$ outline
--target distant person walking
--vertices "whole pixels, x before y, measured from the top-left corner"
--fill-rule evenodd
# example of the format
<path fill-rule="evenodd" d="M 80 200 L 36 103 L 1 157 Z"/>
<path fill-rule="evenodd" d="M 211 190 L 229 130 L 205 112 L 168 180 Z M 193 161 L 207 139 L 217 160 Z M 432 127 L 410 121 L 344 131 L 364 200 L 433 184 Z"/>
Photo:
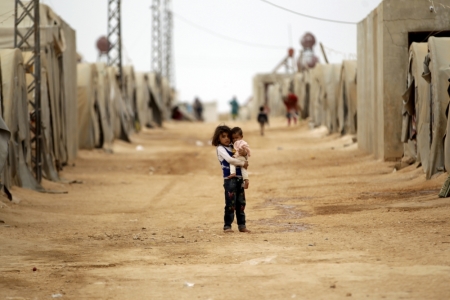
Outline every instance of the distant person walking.
<path fill-rule="evenodd" d="M 229 102 L 231 106 L 231 115 L 233 120 L 236 120 L 237 117 L 239 112 L 239 104 L 236 98 L 236 96 L 233 96 L 232 100 Z"/>
<path fill-rule="evenodd" d="M 264 134 L 264 130 L 265 124 L 269 124 L 268 115 L 266 111 L 264 106 L 261 106 L 259 110 L 259 113 L 257 117 L 257 120 L 260 125 L 260 133 L 262 137 Z"/>
<path fill-rule="evenodd" d="M 200 101 L 198 97 L 196 97 L 193 104 L 193 108 L 195 115 L 196 119 L 199 121 L 203 121 L 203 105 L 201 101 Z"/>
<path fill-rule="evenodd" d="M 298 99 L 296 95 L 291 91 L 290 91 L 286 97 L 284 97 L 283 101 L 286 107 L 287 112 L 286 115 L 289 127 L 291 124 L 292 119 L 295 126 L 297 124 L 298 114 L 297 107 Z"/>

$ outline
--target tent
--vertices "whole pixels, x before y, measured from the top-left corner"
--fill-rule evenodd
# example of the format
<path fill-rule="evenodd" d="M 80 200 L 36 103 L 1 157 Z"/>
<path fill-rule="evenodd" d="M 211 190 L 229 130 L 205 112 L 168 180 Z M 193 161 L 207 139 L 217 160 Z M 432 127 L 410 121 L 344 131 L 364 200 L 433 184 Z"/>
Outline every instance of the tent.
<path fill-rule="evenodd" d="M 267 73 L 269 74 L 257 74 L 253 79 L 253 96 L 252 100 L 249 104 L 249 107 L 251 118 L 255 119 L 259 112 L 259 108 L 267 104 L 269 108 L 271 116 L 279 116 L 287 114 L 282 98 L 283 96 L 288 94 L 289 86 L 293 79 L 293 75 L 289 74 Z"/>
<path fill-rule="evenodd" d="M 78 85 L 77 89 L 78 107 L 78 122 L 79 126 L 78 137 L 79 145 L 80 149 L 93 149 L 96 147 L 100 147 L 102 143 L 100 135 L 100 117 L 98 95 L 98 74 L 95 64 L 81 63 L 77 67 L 78 79 L 77 83 Z"/>
<path fill-rule="evenodd" d="M 100 117 L 100 128 L 102 144 L 100 146 L 106 151 L 111 152 L 114 139 L 114 122 L 113 118 L 114 110 L 114 99 L 111 95 L 111 86 L 108 73 L 107 67 L 105 63 L 97 63 L 96 66 L 98 78 L 97 85 L 97 98 Z"/>
<path fill-rule="evenodd" d="M 356 60 L 344 60 L 342 63 L 342 67 L 340 73 L 340 78 L 338 96 L 337 100 L 338 128 L 337 130 L 342 134 L 356 134 L 357 128 L 357 114 L 357 99 L 356 95 L 357 91 L 356 72 L 356 67 L 357 63 Z"/>
<path fill-rule="evenodd" d="M 407 89 L 403 96 L 402 125 L 402 132 L 401 139 L 404 143 L 404 157 L 410 158 L 421 163 L 425 173 L 429 172 L 429 164 L 430 148 L 431 144 L 430 139 L 431 132 L 430 127 L 430 88 L 428 82 L 423 79 L 422 75 L 424 71 L 424 60 L 428 52 L 428 43 L 412 43 L 410 47 L 409 65 L 407 77 Z"/>
<path fill-rule="evenodd" d="M 126 107 L 126 111 L 128 115 L 127 119 L 129 123 L 128 126 L 129 134 L 139 130 L 137 123 L 138 121 L 137 110 L 136 79 L 134 67 L 130 65 L 123 67 L 123 82 L 122 93 L 124 102 Z"/>
<path fill-rule="evenodd" d="M 130 132 L 129 128 L 131 123 L 130 116 L 128 112 L 127 106 L 123 99 L 121 90 L 120 90 L 117 78 L 117 71 L 115 67 L 108 67 L 107 70 L 110 86 L 110 101 L 114 104 L 113 111 L 111 118 L 113 126 L 114 138 L 121 139 L 128 142 L 132 142 L 129 137 Z"/>
<path fill-rule="evenodd" d="M 322 120 L 322 125 L 326 126 L 330 133 L 337 131 L 337 94 L 339 86 L 340 72 L 341 68 L 341 64 L 323 64 L 322 67 L 322 71 L 321 75 L 319 82 L 321 84 L 320 93 L 322 107 L 321 107 L 323 119 Z"/>
<path fill-rule="evenodd" d="M 450 151 L 450 143 L 446 135 L 448 124 L 447 116 L 449 104 L 449 97 L 447 92 L 448 86 L 448 80 L 450 77 L 450 38 L 440 38 L 430 37 L 428 40 L 429 59 L 428 66 L 424 71 L 424 77 L 429 81 L 431 90 L 431 97 L 429 100 L 430 105 L 431 135 L 431 144 L 429 158 L 429 166 L 427 172 L 427 178 L 431 178 L 431 176 L 448 168 L 450 168 Z"/>
<path fill-rule="evenodd" d="M 159 83 L 160 79 L 156 75 L 154 72 L 148 74 L 149 83 L 150 89 L 150 98 L 151 118 L 150 122 L 155 124 L 158 126 L 162 126 L 162 122 L 165 116 L 165 108 L 162 96 L 162 90 Z"/>
<path fill-rule="evenodd" d="M 31 156 L 31 144 L 30 119 L 28 111 L 27 88 L 25 76 L 25 72 L 24 63 L 21 50 L 16 49 L 0 49 L 1 74 L 2 96 L 2 110 L 5 126 L 1 126 L 3 132 L 1 137 L 5 138 L 5 129 L 9 128 L 11 133 L 8 145 L 8 158 L 1 177 L 2 184 L 8 189 L 14 185 L 34 190 L 43 191 L 43 189 L 36 180 L 32 173 Z"/>
<path fill-rule="evenodd" d="M 378 7 L 357 25 L 357 73 L 358 83 L 357 88 L 358 110 L 357 119 L 358 127 L 357 136 L 359 148 L 384 160 L 395 160 L 401 158 L 404 152 L 404 148 L 401 139 L 402 110 L 403 106 L 399 100 L 404 92 L 404 86 L 407 81 L 409 49 L 410 43 L 425 41 L 428 36 L 439 34 L 447 34 L 450 28 L 447 11 L 443 9 L 440 13 L 429 13 L 429 1 L 417 0 L 400 1 L 396 0 L 383 0 Z"/>
<path fill-rule="evenodd" d="M 150 95 L 149 80 L 148 75 L 145 73 L 139 72 L 135 74 L 136 82 L 136 109 L 137 119 L 139 123 L 141 128 L 145 126 L 150 126 L 150 122 L 152 118 L 151 113 L 150 101 L 151 97 Z"/>
<path fill-rule="evenodd" d="M 309 74 L 307 83 L 309 84 L 310 88 L 310 101 L 309 108 L 310 124 L 315 127 L 320 126 L 323 121 L 323 102 L 322 104 L 323 99 L 322 95 L 325 91 L 322 91 L 322 86 L 321 82 L 323 77 L 323 64 L 317 64 L 313 69 L 309 69 Z"/>
<path fill-rule="evenodd" d="M 294 76 L 294 91 L 298 98 L 298 103 L 301 109 L 300 116 L 303 120 L 309 117 L 310 95 L 310 85 L 309 81 L 310 71 L 305 71 L 300 73 L 296 73 Z"/>

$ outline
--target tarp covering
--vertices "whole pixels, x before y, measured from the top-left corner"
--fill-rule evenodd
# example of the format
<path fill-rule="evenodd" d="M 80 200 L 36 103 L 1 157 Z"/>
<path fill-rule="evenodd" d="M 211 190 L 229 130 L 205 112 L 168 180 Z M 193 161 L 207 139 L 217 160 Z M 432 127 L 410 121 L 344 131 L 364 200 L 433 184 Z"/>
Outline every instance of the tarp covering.
<path fill-rule="evenodd" d="M 8 153 L 8 146 L 11 134 L 2 117 L 0 117 L 0 173 L 1 175 L 7 161 Z M 0 107 L 0 111 L 1 115 L 3 114 Z"/>
<path fill-rule="evenodd" d="M 129 127 L 130 121 L 128 112 L 127 107 L 123 99 L 121 91 L 118 84 L 117 77 L 117 72 L 116 68 L 112 67 L 108 67 L 107 70 L 109 78 L 110 88 L 110 94 L 111 100 L 114 104 L 114 112 L 111 117 L 114 130 L 114 137 L 125 141 L 130 142 L 129 133 Z"/>
<path fill-rule="evenodd" d="M 296 73 L 294 76 L 294 92 L 298 98 L 298 104 L 301 109 L 300 116 L 303 120 L 309 117 L 310 97 L 310 85 L 309 78 L 310 74 L 307 70 L 301 73 Z"/>
<path fill-rule="evenodd" d="M 7 163 L 4 168 L 2 175 L 2 183 L 8 188 L 14 185 L 30 189 L 42 191 L 42 188 L 35 179 L 31 170 L 30 120 L 28 110 L 27 90 L 23 59 L 21 51 L 17 49 L 1 49 L 0 53 L 3 114 L 4 122 L 11 132 L 8 148 L 9 153 Z"/>
<path fill-rule="evenodd" d="M 322 105 L 323 116 L 322 125 L 326 126 L 330 133 L 337 131 L 337 121 L 338 123 L 337 114 L 337 96 L 338 94 L 341 64 L 327 64 L 322 66 L 322 72 L 321 89 Z"/>
<path fill-rule="evenodd" d="M 150 101 L 151 111 L 152 109 L 151 117 L 152 115 L 151 121 L 160 126 L 162 125 L 162 121 L 164 117 L 165 106 L 164 105 L 162 95 L 162 89 L 161 89 L 159 84 L 158 83 L 158 79 L 155 73 L 149 73 L 148 76 L 149 80 L 150 92 L 150 97 L 151 97 Z"/>
<path fill-rule="evenodd" d="M 425 173 L 429 172 L 429 161 L 431 140 L 430 115 L 430 88 L 428 83 L 422 77 L 424 70 L 424 60 L 428 52 L 428 43 L 412 43 L 410 47 L 409 66 L 407 80 L 407 89 L 403 96 L 403 107 L 402 140 L 405 144 L 404 156 L 412 158 L 421 163 Z"/>
<path fill-rule="evenodd" d="M 97 88 L 98 76 L 96 67 L 94 64 L 82 63 L 77 65 L 78 71 L 77 91 L 78 105 L 78 124 L 79 128 L 78 133 L 79 149 L 92 149 L 100 145 L 100 139 L 99 114 L 97 114 L 96 108 L 98 105 L 97 97 L 98 93 Z"/>
<path fill-rule="evenodd" d="M 151 114 L 150 101 L 150 92 L 148 75 L 138 71 L 135 75 L 136 79 L 136 102 L 137 107 L 136 108 L 137 118 L 139 122 L 141 128 L 149 125 L 152 118 Z"/>
<path fill-rule="evenodd" d="M 111 94 L 111 87 L 108 74 L 107 67 L 105 63 L 97 63 L 96 66 L 98 76 L 97 89 L 98 95 L 97 97 L 100 116 L 100 127 L 103 144 L 101 145 L 106 151 L 111 152 L 112 150 L 112 146 L 114 138 L 114 120 L 115 108 L 114 99 Z"/>
<path fill-rule="evenodd" d="M 338 131 L 342 134 L 356 134 L 357 128 L 356 114 L 357 112 L 357 95 L 356 67 L 357 63 L 356 60 L 344 60 L 342 63 L 342 68 L 341 68 L 337 107 L 338 119 Z"/>
<path fill-rule="evenodd" d="M 135 131 L 139 130 L 136 125 L 136 121 L 138 120 L 137 115 L 137 108 L 136 87 L 136 83 L 135 72 L 133 66 L 128 65 L 123 67 L 123 89 L 122 93 L 124 102 L 126 106 L 127 119 L 129 123 L 128 126 L 129 134 L 131 134 Z"/>
<path fill-rule="evenodd" d="M 282 97 L 287 95 L 289 86 L 293 79 L 292 74 L 284 74 L 270 73 L 268 74 L 257 74 L 253 79 L 253 98 L 249 105 L 251 118 L 255 119 L 259 112 L 260 107 L 266 104 L 269 106 L 271 116 L 278 116 L 285 115 L 286 111 Z"/>
<path fill-rule="evenodd" d="M 310 123 L 316 127 L 321 125 L 323 121 L 323 99 L 322 94 L 324 93 L 321 82 L 323 77 L 323 65 L 317 63 L 314 69 L 309 69 L 310 101 L 309 111 L 310 119 Z"/>
<path fill-rule="evenodd" d="M 440 38 L 430 37 L 428 40 L 428 47 L 430 55 L 430 61 L 429 68 L 431 72 L 431 127 L 432 131 L 429 161 L 429 168 L 427 172 L 427 178 L 430 178 L 434 174 L 445 170 L 445 162 L 448 161 L 448 167 L 450 167 L 450 158 L 446 158 L 445 154 L 450 153 L 449 141 L 445 140 L 447 127 L 447 118 L 446 113 L 449 103 L 449 99 L 447 91 L 448 87 L 448 80 L 450 77 L 450 38 Z"/>

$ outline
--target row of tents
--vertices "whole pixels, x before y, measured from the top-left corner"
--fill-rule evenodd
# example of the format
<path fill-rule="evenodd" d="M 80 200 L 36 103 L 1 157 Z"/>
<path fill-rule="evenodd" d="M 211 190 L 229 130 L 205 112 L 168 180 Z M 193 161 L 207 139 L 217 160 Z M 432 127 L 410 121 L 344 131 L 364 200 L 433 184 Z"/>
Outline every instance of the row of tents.
<path fill-rule="evenodd" d="M 338 132 L 342 134 L 356 134 L 357 130 L 356 67 L 356 60 L 346 60 L 339 64 L 318 64 L 313 68 L 294 74 L 260 74 L 254 77 L 253 86 L 253 98 L 251 111 L 254 116 L 257 114 L 260 106 L 267 105 L 270 107 L 271 114 L 279 116 L 284 115 L 286 111 L 282 98 L 290 92 L 295 93 L 298 99 L 299 112 L 302 119 L 309 119 L 310 124 L 314 127 L 322 126 L 326 126 L 330 133 Z"/>
<path fill-rule="evenodd" d="M 29 63 L 32 52 L 14 49 L 14 0 L 0 0 L 0 10 L 4 19 L 0 24 L 0 183 L 6 193 L 13 185 L 41 191 L 45 191 L 36 179 L 32 165 L 32 155 L 37 154 L 36 149 L 32 149 L 34 132 L 31 127 L 40 126 L 42 135 L 42 176 L 48 180 L 62 181 L 58 173 L 62 168 L 75 160 L 79 149 L 102 148 L 109 152 L 115 139 L 130 141 L 130 135 L 144 127 L 161 126 L 163 120 L 170 117 L 170 107 L 175 95 L 167 80 L 152 73 L 136 73 L 131 65 L 123 68 L 123 85 L 119 84 L 117 68 L 101 63 L 79 63 L 76 48 L 76 32 L 47 5 L 40 4 L 41 70 L 41 124 L 35 124 L 33 101 L 34 93 L 30 85 L 33 80 L 33 66 Z M 23 36 L 31 24 L 23 21 L 18 29 Z"/>
<path fill-rule="evenodd" d="M 409 0 L 407 7 L 402 1 L 390 0 L 383 0 L 378 7 L 357 25 L 357 61 L 344 61 L 340 64 L 317 64 L 314 68 L 295 74 L 262 74 L 255 76 L 253 83 L 254 89 L 254 100 L 252 104 L 252 114 L 254 118 L 260 105 L 268 104 L 272 115 L 283 115 L 285 111 L 282 100 L 294 85 L 294 93 L 298 96 L 302 119 L 308 118 L 312 126 L 325 125 L 330 133 L 353 134 L 357 136 L 359 148 L 373 155 L 378 159 L 397 161 L 401 160 L 410 164 L 415 163 L 423 169 L 427 179 L 438 173 L 450 170 L 450 126 L 448 115 L 449 111 L 450 49 L 450 27 L 447 20 L 450 10 L 442 8 L 430 10 L 429 5 L 421 0 Z"/>

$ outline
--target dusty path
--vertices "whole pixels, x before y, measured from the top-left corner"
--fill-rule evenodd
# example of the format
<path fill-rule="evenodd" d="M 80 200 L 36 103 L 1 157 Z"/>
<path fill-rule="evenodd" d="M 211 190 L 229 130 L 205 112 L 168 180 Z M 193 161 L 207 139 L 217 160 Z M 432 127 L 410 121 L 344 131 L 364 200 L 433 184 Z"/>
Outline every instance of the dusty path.
<path fill-rule="evenodd" d="M 49 299 L 60 296 L 65 299 L 336 299 L 352 297 L 356 299 L 447 299 L 450 294 L 450 200 L 436 197 L 447 174 L 426 182 L 422 170 L 413 166 L 394 172 L 394 163 L 377 161 L 357 149 L 349 137 L 327 136 L 322 129 L 308 130 L 306 124 L 286 129 L 282 120 L 275 120 L 264 138 L 260 137 L 254 123 L 241 123 L 247 140 L 254 150 L 250 163 L 251 185 L 246 195 L 248 226 L 252 233 L 222 234 L 223 191 L 219 165 L 213 147 L 207 145 L 215 125 L 168 123 L 165 129 L 147 131 L 133 137 L 133 144 L 115 143 L 115 154 L 106 154 L 99 151 L 81 151 L 75 167 L 67 167 L 62 175 L 65 179 L 80 180 L 83 184 L 58 184 L 45 182 L 46 188 L 69 191 L 64 195 L 42 194 L 16 188 L 12 189 L 18 203 L 13 204 L 2 198 L 0 203 L 0 246 L 0 299 Z M 143 151 L 136 151 L 136 145 L 142 145 Z"/>

